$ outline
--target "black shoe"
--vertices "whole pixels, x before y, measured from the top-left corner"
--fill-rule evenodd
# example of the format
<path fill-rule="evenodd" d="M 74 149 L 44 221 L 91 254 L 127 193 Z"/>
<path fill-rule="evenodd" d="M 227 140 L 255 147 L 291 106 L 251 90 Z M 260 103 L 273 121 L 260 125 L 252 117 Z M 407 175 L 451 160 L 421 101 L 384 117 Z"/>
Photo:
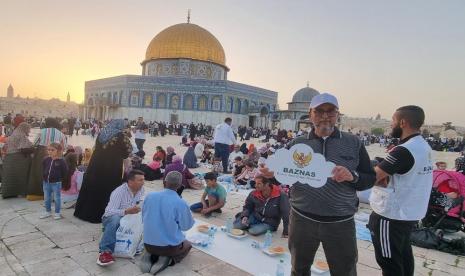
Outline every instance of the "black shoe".
<path fill-rule="evenodd" d="M 158 261 L 154 264 L 150 270 L 150 273 L 154 275 L 155 275 L 167 268 L 170 264 L 173 258 L 165 256 L 160 256 Z"/>
<path fill-rule="evenodd" d="M 217 210 L 214 210 L 211 212 L 222 213 L 222 210 L 220 209 L 215 209 Z"/>

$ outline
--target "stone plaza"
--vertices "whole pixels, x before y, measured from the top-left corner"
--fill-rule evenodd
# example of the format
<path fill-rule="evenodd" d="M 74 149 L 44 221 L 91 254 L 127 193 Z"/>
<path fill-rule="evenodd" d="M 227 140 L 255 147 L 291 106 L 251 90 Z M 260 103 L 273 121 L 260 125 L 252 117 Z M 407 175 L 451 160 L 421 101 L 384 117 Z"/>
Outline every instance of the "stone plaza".
<path fill-rule="evenodd" d="M 93 275 L 143 275 L 140 271 L 137 263 L 139 256 L 134 260 L 118 258 L 114 264 L 108 267 L 101 267 L 96 264 L 98 253 L 98 245 L 102 231 L 102 224 L 92 224 L 79 220 L 73 216 L 74 209 L 66 209 L 62 210 L 64 218 L 58 221 L 50 219 L 40 220 L 39 216 L 43 209 L 43 201 L 30 202 L 23 198 L 0 199 L 0 276 L 15 275 L 64 275 L 68 276 Z M 193 248 L 190 254 L 180 263 L 164 271 L 159 275 L 202 275 L 206 276 L 225 275 L 250 275 L 240 267 L 235 267 L 203 252 Z M 415 263 L 415 275 L 465 275 L 465 258 L 432 250 L 414 247 Z M 375 260 L 372 243 L 366 241 L 358 240 L 358 275 L 369 276 L 382 275 Z M 233 216 L 242 209 L 244 198 L 241 194 L 230 193 L 222 214 L 205 220 L 209 223 L 219 226 L 224 225 L 226 218 Z M 169 145 L 175 146 L 177 154 L 183 155 L 187 148 L 179 146 L 180 136 L 167 136 L 163 138 L 150 136 L 144 146 L 147 153 L 146 161 L 150 160 L 156 145 L 160 145 L 164 148 Z M 75 136 L 68 140 L 71 145 L 85 147 L 93 147 L 94 141 L 88 136 Z M 185 190 L 182 197 L 190 204 L 198 201 L 202 191 Z M 371 157 L 385 155 L 384 148 L 376 144 L 367 147 Z M 435 152 L 433 157 L 437 160 L 445 160 L 449 162 L 457 156 L 453 153 Z M 146 182 L 145 187 L 146 193 L 162 189 L 162 182 L 158 181 Z M 280 238 L 280 228 L 273 237 L 273 243 L 287 247 L 287 239 Z M 368 205 L 362 204 L 359 212 L 367 213 L 371 212 Z M 321 245 L 316 258 L 324 260 L 324 254 Z M 203 168 L 191 170 L 197 172 L 207 171 Z M 256 145 L 260 145 L 257 140 L 252 140 Z M 256 239 L 261 241 L 261 236 Z M 242 257 L 238 253 L 237 258 Z"/>

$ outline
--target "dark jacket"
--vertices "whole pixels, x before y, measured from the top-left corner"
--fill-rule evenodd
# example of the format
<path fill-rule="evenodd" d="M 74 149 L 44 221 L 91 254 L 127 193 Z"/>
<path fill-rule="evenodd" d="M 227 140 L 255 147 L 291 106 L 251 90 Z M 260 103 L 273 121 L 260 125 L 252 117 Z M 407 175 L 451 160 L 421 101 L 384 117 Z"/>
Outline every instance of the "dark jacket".
<path fill-rule="evenodd" d="M 248 196 L 245 202 L 242 213 L 240 213 L 241 218 L 246 217 L 254 216 L 254 218 L 273 227 L 276 231 L 282 218 L 283 222 L 283 234 L 288 235 L 289 210 L 290 212 L 289 198 L 285 193 L 281 192 L 278 186 L 272 184 L 272 191 L 270 197 L 267 199 L 264 198 L 260 192 L 256 190 L 251 192 Z"/>
<path fill-rule="evenodd" d="M 372 187 L 376 179 L 376 174 L 372 166 L 368 153 L 360 139 L 356 136 L 346 132 L 342 132 L 335 128 L 334 132 L 325 140 L 317 136 L 313 129 L 308 135 L 298 137 L 289 143 L 288 148 L 290 148 L 294 145 L 302 143 L 311 147 L 315 153 L 322 154 L 326 160 L 347 168 L 351 172 L 357 172 L 360 178 L 354 183 L 346 182 L 338 183 L 329 178 L 325 185 L 319 188 L 314 188 L 307 184 L 303 184 L 298 182 L 292 186 L 290 195 L 292 208 L 297 211 L 313 219 L 320 221 L 324 221 L 329 217 L 334 221 L 353 216 L 357 211 L 359 202 L 356 191 L 366 190 Z"/>
<path fill-rule="evenodd" d="M 49 183 L 62 182 L 65 178 L 67 175 L 68 168 L 65 161 L 61 158 L 53 160 L 51 157 L 48 157 L 43 160 L 43 180 L 49 182 Z"/>

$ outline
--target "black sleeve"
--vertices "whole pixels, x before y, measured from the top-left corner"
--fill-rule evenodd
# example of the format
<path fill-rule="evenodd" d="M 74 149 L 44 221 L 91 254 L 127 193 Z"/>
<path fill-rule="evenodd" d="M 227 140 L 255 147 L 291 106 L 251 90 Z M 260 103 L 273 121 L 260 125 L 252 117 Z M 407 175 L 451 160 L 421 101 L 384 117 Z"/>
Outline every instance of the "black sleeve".
<path fill-rule="evenodd" d="M 356 170 L 359 175 L 359 179 L 355 184 L 355 189 L 360 191 L 372 188 L 376 180 L 376 174 L 374 170 L 368 153 L 364 145 L 362 144 L 359 151 L 359 164 Z"/>
<path fill-rule="evenodd" d="M 404 174 L 411 170 L 414 164 L 414 159 L 412 155 L 406 148 L 401 146 L 398 146 L 394 148 L 378 166 L 381 169 L 385 172 L 390 175 L 397 174 Z"/>

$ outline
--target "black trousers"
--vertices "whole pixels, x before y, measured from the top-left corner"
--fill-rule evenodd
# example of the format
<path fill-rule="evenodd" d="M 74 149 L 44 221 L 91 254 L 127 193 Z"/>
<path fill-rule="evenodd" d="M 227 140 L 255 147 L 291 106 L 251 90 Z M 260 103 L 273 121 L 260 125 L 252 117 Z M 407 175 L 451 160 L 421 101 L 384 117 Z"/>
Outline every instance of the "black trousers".
<path fill-rule="evenodd" d="M 135 142 L 137 147 L 139 151 L 142 151 L 143 149 L 143 144 L 145 143 L 145 139 L 141 139 L 135 138 Z"/>
<path fill-rule="evenodd" d="M 384 276 L 414 276 L 414 258 L 411 245 L 410 236 L 413 229 L 417 222 L 413 221 L 402 221 L 389 219 L 372 212 L 367 227 L 370 231 L 375 252 L 376 261 L 381 268 Z"/>
<path fill-rule="evenodd" d="M 358 258 L 358 254 L 354 218 L 345 221 L 330 223 L 319 222 L 307 219 L 298 214 L 293 210 L 291 210 L 290 217 L 288 246 L 291 254 L 292 269 L 291 276 L 306 276 L 310 275 L 310 268 L 313 262 L 317 250 L 321 243 L 323 247 L 329 267 L 331 276 L 357 276 L 356 265 Z"/>

